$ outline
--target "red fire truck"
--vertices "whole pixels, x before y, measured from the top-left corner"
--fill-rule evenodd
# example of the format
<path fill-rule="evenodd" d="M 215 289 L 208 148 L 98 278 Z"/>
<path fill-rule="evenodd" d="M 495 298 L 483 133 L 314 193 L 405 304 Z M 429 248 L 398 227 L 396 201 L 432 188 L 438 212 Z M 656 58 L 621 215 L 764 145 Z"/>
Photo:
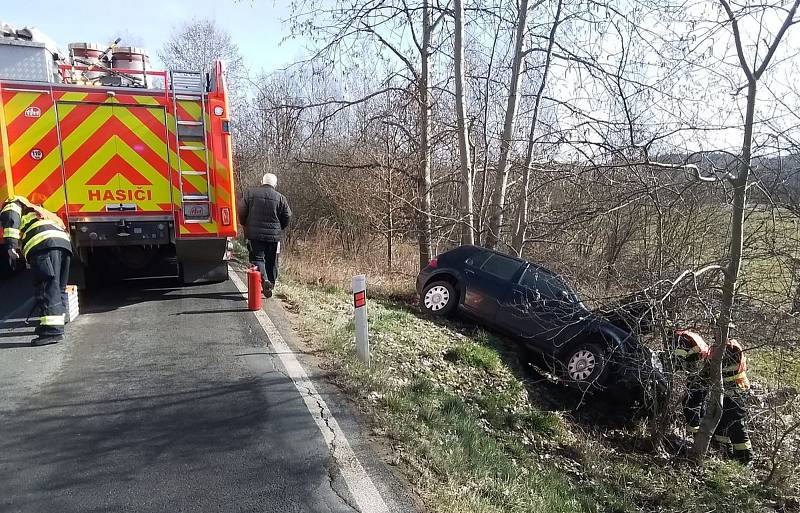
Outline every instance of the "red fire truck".
<path fill-rule="evenodd" d="M 61 216 L 69 228 L 76 256 L 71 280 L 80 284 L 93 277 L 135 277 L 177 274 L 185 283 L 227 279 L 227 256 L 237 228 L 228 102 L 223 63 L 218 62 L 208 71 L 152 70 L 144 49 L 77 43 L 69 44 L 69 55 L 61 55 L 22 31 L 0 37 L 0 201 L 11 195 L 24 196 Z"/>

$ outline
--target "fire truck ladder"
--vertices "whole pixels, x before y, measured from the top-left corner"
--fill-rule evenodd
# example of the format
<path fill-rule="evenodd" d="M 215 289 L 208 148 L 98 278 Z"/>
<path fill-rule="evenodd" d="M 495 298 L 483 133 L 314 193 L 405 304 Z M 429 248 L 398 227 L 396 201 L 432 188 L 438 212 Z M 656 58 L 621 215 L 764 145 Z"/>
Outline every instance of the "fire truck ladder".
<path fill-rule="evenodd" d="M 176 150 L 177 158 L 177 170 L 179 174 L 180 191 L 185 223 L 206 223 L 211 221 L 210 195 L 211 185 L 210 181 L 208 144 L 205 120 L 206 106 L 206 93 L 204 73 L 195 71 L 170 71 L 170 79 L 173 104 L 175 108 L 174 116 L 176 125 L 177 146 Z M 204 160 L 205 164 L 205 169 L 186 169 L 182 166 L 184 161 L 182 155 L 203 150 L 205 156 Z M 184 179 L 189 176 L 205 177 L 205 193 L 184 193 Z M 201 107 L 199 120 L 195 119 L 183 119 L 177 105 L 181 102 L 197 102 Z M 195 212 L 195 215 L 187 215 L 187 212 Z"/>

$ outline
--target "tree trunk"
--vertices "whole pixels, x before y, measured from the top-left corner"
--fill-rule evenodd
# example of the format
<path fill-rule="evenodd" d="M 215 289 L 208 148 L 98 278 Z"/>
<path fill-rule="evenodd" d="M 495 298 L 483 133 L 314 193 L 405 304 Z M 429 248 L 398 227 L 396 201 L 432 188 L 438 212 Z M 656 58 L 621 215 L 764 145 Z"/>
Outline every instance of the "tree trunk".
<path fill-rule="evenodd" d="M 390 274 L 393 270 L 393 247 L 394 221 L 392 203 L 392 195 L 393 187 L 392 172 L 391 168 L 387 165 L 387 182 L 386 201 L 387 209 L 386 213 L 387 243 L 387 269 Z M 387 161 L 389 160 L 387 150 Z"/>
<path fill-rule="evenodd" d="M 490 86 L 493 74 L 493 67 L 495 55 L 499 38 L 500 24 L 498 24 L 494 36 L 488 64 L 487 75 L 484 85 L 482 138 L 484 155 L 480 184 L 480 199 L 475 216 L 477 227 L 477 237 L 480 238 L 484 232 L 487 219 L 486 213 L 487 199 L 487 186 L 489 167 L 489 136 L 488 132 L 489 128 L 490 92 Z"/>
<path fill-rule="evenodd" d="M 495 173 L 495 180 L 490 209 L 490 220 L 485 245 L 490 248 L 495 248 L 500 239 L 500 231 L 502 227 L 509 168 L 509 157 L 512 141 L 519 97 L 520 96 L 519 85 L 524 57 L 523 46 L 524 35 L 527 22 L 528 0 L 520 0 L 518 17 L 515 36 L 515 42 L 510 81 L 510 87 L 505 114 L 503 133 L 501 139 L 499 160 Z"/>
<path fill-rule="evenodd" d="M 780 28 L 776 34 L 758 68 L 752 71 L 744 52 L 744 46 L 737 19 L 727 0 L 719 0 L 726 12 L 732 28 L 740 66 L 747 78 L 747 102 L 741 153 L 736 176 L 730 179 L 733 186 L 733 206 L 731 224 L 731 234 L 728 253 L 729 260 L 725 274 L 719 316 L 717 320 L 716 339 L 711 348 L 710 372 L 711 386 L 705 402 L 705 413 L 701 421 L 700 430 L 697 434 L 690 452 L 690 458 L 696 463 L 700 463 L 705 456 L 712 436 L 718 425 L 722 412 L 722 403 L 724 391 L 722 376 L 722 361 L 728 337 L 737 285 L 742 263 L 746 203 L 748 182 L 752 155 L 753 130 L 758 81 L 767 68 L 777 48 L 786 32 L 794 23 L 794 16 L 800 4 L 800 0 L 794 0 Z"/>
<path fill-rule="evenodd" d="M 720 311 L 717 321 L 715 340 L 711 348 L 710 373 L 710 387 L 705 404 L 705 412 L 700 425 L 700 430 L 695 437 L 690 454 L 691 459 L 697 463 L 702 461 L 707 451 L 712 437 L 722 415 L 722 404 L 724 391 L 722 377 L 722 362 L 729 331 L 739 274 L 741 270 L 745 222 L 744 217 L 752 150 L 753 127 L 757 85 L 755 79 L 751 78 L 748 83 L 747 106 L 741 155 L 736 176 L 733 180 L 733 207 L 731 225 L 731 235 L 728 252 L 729 260 L 724 277 Z"/>
<path fill-rule="evenodd" d="M 464 58 L 463 29 L 464 13 L 462 0 L 455 0 L 454 6 L 455 12 L 454 56 L 455 66 L 455 87 L 457 122 L 461 175 L 460 199 L 461 217 L 461 244 L 474 244 L 473 203 L 473 180 L 471 168 L 468 130 L 466 120 L 466 114 L 464 96 Z"/>
<path fill-rule="evenodd" d="M 521 191 L 514 234 L 512 240 L 512 247 L 518 256 L 521 256 L 524 248 L 524 242 L 528 221 L 528 197 L 530 186 L 530 178 L 533 154 L 535 135 L 542 97 L 546 87 L 557 28 L 560 22 L 560 15 L 563 1 L 559 0 L 554 19 L 549 35 L 546 57 L 540 85 L 537 91 L 529 133 L 526 157 L 523 173 Z"/>
<path fill-rule="evenodd" d="M 420 158 L 418 184 L 419 207 L 418 218 L 418 236 L 420 269 L 424 268 L 431 259 L 432 253 L 431 240 L 432 236 L 431 201 L 431 181 L 430 132 L 429 75 L 429 66 L 431 31 L 430 13 L 428 0 L 423 0 L 423 30 L 421 52 L 421 71 L 418 83 L 420 112 L 419 116 Z"/>

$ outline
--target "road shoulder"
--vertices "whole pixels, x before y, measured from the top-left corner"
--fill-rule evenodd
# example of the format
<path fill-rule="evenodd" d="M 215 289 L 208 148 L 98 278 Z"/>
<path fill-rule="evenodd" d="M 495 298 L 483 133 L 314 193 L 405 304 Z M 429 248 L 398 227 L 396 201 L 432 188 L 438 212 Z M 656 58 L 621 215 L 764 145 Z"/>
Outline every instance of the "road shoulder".
<path fill-rule="evenodd" d="M 325 369 L 329 367 L 326 357 L 320 350 L 321 346 L 300 336 L 297 327 L 297 319 L 287 308 L 285 303 L 277 296 L 264 302 L 263 308 L 270 320 L 301 365 L 327 407 L 329 413 L 346 435 L 350 448 L 388 507 L 391 512 L 406 512 L 423 511 L 422 503 L 403 474 L 390 464 L 392 451 L 385 439 L 372 435 L 372 426 L 368 419 L 358 408 L 358 404 L 340 390 L 331 379 L 329 373 Z M 347 486 L 340 472 L 334 472 L 334 488 L 344 491 Z M 241 281 L 246 284 L 246 275 L 238 272 Z"/>

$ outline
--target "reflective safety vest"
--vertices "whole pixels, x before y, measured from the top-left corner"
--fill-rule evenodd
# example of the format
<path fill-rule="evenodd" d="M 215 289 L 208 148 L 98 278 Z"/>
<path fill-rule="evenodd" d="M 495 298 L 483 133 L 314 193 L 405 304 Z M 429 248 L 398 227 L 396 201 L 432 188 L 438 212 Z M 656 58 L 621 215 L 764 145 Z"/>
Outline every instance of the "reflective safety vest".
<path fill-rule="evenodd" d="M 17 196 L 6 201 L 0 210 L 0 221 L 6 246 L 13 249 L 22 248 L 23 255 L 27 258 L 32 252 L 45 249 L 61 248 L 71 252 L 70 238 L 62 221 L 54 214 L 30 202 L 24 198 Z"/>
<path fill-rule="evenodd" d="M 750 387 L 750 383 L 747 374 L 747 361 L 741 345 L 736 339 L 729 339 L 726 345 L 723 359 L 722 376 L 726 391 L 747 391 Z"/>

